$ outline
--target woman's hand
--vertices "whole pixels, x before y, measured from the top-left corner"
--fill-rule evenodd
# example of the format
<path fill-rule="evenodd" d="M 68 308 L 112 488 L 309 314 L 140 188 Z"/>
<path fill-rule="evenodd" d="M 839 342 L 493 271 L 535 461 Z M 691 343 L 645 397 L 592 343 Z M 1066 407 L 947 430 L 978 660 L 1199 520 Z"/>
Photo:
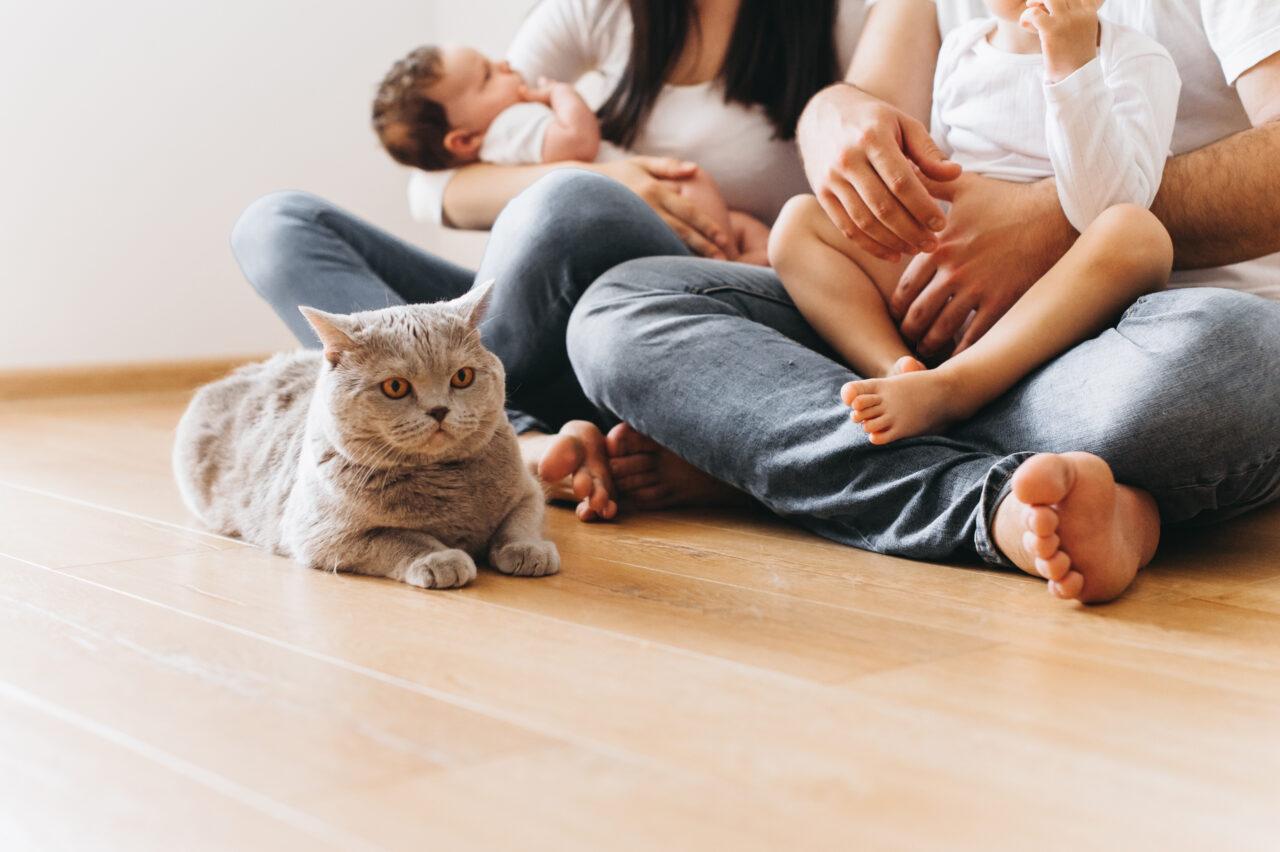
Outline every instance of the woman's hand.
<path fill-rule="evenodd" d="M 714 220 L 681 195 L 673 184 L 693 177 L 699 172 L 697 164 L 672 158 L 636 156 L 627 159 L 596 165 L 593 169 L 623 183 L 650 206 L 694 252 L 702 256 L 717 259 L 727 259 L 732 249 L 732 235 L 724 233 Z"/>
<path fill-rule="evenodd" d="M 916 168 L 935 181 L 952 181 L 960 175 L 961 167 L 948 161 L 933 141 L 924 125 L 900 110 L 850 85 L 840 84 L 822 91 L 811 100 L 800 120 L 797 132 L 808 179 L 821 206 L 835 226 L 864 250 L 881 259 L 897 262 L 903 254 L 934 251 L 938 244 L 935 233 L 946 228 L 946 216 L 916 174 Z"/>

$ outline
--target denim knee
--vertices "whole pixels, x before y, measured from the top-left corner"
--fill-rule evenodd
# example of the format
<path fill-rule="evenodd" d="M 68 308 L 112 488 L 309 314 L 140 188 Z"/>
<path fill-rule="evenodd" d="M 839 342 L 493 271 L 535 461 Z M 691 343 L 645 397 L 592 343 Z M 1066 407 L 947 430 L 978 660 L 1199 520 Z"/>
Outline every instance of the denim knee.
<path fill-rule="evenodd" d="M 329 202 L 304 191 L 288 190 L 270 193 L 255 200 L 245 209 L 232 228 L 230 239 L 233 254 L 248 280 L 263 297 L 271 303 L 283 277 L 276 274 L 294 254 L 295 247 L 291 245 L 290 235 L 296 233 L 299 223 L 313 222 L 319 210 L 327 206 Z"/>

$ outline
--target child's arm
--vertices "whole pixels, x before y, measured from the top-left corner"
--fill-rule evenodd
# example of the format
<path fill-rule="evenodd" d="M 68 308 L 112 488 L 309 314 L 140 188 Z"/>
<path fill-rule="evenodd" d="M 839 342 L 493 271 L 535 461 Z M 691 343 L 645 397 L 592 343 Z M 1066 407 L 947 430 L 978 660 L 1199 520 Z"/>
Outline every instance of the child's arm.
<path fill-rule="evenodd" d="M 1047 140 L 1061 204 L 1070 223 L 1081 233 L 1107 208 L 1124 202 L 1149 207 L 1157 194 L 1170 148 L 1181 85 L 1173 59 L 1153 41 L 1125 33 L 1118 34 L 1115 44 L 1123 47 L 1108 63 L 1105 73 L 1097 51 L 1099 28 L 1094 0 L 1036 0 L 1023 17 L 1026 25 L 1039 31 L 1046 64 Z"/>
<path fill-rule="evenodd" d="M 553 119 L 547 129 L 543 144 L 542 157 L 544 163 L 570 161 L 593 162 L 598 154 L 600 139 L 599 125 L 596 116 L 570 83 L 541 81 L 541 87 L 536 90 L 526 89 L 523 93 L 526 99 L 544 103 L 552 109 Z"/>

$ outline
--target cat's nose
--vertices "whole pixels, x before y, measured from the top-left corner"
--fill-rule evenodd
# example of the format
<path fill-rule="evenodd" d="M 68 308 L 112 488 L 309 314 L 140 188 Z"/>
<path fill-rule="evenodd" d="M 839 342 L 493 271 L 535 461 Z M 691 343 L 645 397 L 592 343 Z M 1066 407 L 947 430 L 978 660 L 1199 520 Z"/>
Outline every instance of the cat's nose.
<path fill-rule="evenodd" d="M 439 422 L 443 422 L 450 410 L 448 407 L 442 406 L 432 408 L 428 412 L 428 414 Z"/>

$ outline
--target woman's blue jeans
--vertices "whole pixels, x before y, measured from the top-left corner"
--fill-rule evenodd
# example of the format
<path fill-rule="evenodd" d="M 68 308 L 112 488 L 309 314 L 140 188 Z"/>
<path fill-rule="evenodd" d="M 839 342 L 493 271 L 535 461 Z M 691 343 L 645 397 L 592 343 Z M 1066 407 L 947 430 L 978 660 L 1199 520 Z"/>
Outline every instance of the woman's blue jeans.
<path fill-rule="evenodd" d="M 1118 480 L 1151 491 L 1167 523 L 1206 522 L 1230 517 L 1280 497 L 1280 304 L 1217 288 L 1169 291 L 1141 298 L 1115 326 L 1033 373 L 996 403 L 944 434 L 873 447 L 838 400 L 838 387 L 855 376 L 816 338 L 770 270 L 694 258 L 646 205 L 617 183 L 585 172 L 562 171 L 545 178 L 511 203 L 497 222 L 478 275 L 423 253 L 309 195 L 287 193 L 268 196 L 248 208 L 232 239 L 245 274 L 305 343 L 315 343 L 295 307 L 305 303 L 336 312 L 454 297 L 478 280 L 499 279 L 492 320 L 484 328 L 485 340 L 507 365 L 512 421 L 521 429 L 552 430 L 567 419 L 625 420 L 709 473 L 749 493 L 775 512 L 833 540 L 884 553 L 924 559 L 956 559 L 976 554 L 992 564 L 1007 564 L 990 538 L 989 523 L 1016 467 L 1033 452 L 1085 450 L 1110 461 Z"/>

